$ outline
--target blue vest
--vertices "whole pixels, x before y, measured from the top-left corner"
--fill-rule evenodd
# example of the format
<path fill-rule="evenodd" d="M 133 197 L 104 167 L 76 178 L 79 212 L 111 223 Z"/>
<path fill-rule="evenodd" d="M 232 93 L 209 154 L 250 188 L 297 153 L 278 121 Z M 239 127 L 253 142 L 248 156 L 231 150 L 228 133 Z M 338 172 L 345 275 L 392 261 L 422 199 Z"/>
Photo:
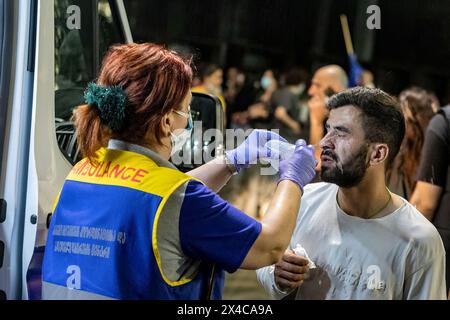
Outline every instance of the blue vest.
<path fill-rule="evenodd" d="M 159 166 L 150 158 L 134 152 L 106 149 L 98 150 L 97 164 L 93 165 L 86 159 L 79 162 L 72 170 L 65 182 L 55 205 L 47 241 L 43 265 L 43 299 L 201 299 L 208 283 L 210 266 L 199 262 L 195 265 L 194 272 L 179 275 L 175 279 L 166 275 L 161 259 L 161 250 L 157 238 L 160 216 L 169 198 L 175 190 L 193 178 L 175 169 Z"/>

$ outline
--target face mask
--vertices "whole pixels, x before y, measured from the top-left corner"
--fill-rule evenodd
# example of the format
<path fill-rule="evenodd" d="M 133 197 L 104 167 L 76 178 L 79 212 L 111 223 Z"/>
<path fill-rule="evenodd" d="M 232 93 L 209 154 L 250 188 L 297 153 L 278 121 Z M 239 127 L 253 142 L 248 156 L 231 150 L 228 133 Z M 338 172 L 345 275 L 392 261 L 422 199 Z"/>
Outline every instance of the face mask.
<path fill-rule="evenodd" d="M 171 137 L 171 143 L 172 147 L 171 152 L 171 156 L 176 153 L 183 149 L 183 147 L 188 140 L 190 139 L 192 130 L 184 129 L 183 128 L 181 134 L 176 135 L 172 132 L 170 133 Z"/>
<path fill-rule="evenodd" d="M 264 76 L 263 78 L 262 76 L 261 83 L 261 87 L 265 90 L 266 90 L 270 87 L 272 83 L 272 79 L 268 77 Z"/>
<path fill-rule="evenodd" d="M 190 139 L 192 133 L 193 125 L 193 121 L 191 115 L 188 119 L 188 123 L 186 128 L 181 130 L 176 130 L 182 132 L 176 135 L 174 133 L 170 132 L 171 138 L 171 145 L 172 147 L 171 152 L 171 156 L 176 153 L 180 151 L 188 140 Z"/>

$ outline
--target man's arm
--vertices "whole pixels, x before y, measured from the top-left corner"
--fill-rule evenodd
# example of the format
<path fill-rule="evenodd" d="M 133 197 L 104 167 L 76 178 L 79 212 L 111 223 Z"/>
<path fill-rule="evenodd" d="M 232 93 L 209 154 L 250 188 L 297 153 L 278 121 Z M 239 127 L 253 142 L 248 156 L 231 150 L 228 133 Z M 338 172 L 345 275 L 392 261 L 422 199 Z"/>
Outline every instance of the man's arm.
<path fill-rule="evenodd" d="M 427 129 L 424 144 L 421 155 L 421 159 L 417 177 L 418 182 L 412 195 L 410 201 L 427 219 L 432 220 L 440 200 L 443 189 L 446 184 L 447 170 L 449 161 L 448 156 L 448 141 L 446 141 L 446 136 L 448 128 L 446 120 L 443 116 L 439 114 L 432 119 Z"/>
<path fill-rule="evenodd" d="M 301 133 L 301 129 L 300 124 L 291 117 L 289 115 L 285 107 L 283 106 L 278 106 L 275 111 L 275 118 L 280 121 L 291 129 L 295 134 L 299 134 Z"/>
<path fill-rule="evenodd" d="M 321 140 L 325 135 L 324 122 L 328 115 L 328 111 L 326 107 L 326 103 L 325 100 L 319 97 L 312 97 L 308 102 L 308 106 L 310 114 L 310 139 L 309 143 L 316 146 L 315 153 L 316 160 L 320 162 L 321 148 L 318 147 Z M 320 171 L 320 163 L 316 170 Z"/>
<path fill-rule="evenodd" d="M 443 189 L 442 187 L 425 182 L 418 181 L 411 197 L 410 202 L 413 206 L 416 206 L 417 210 L 423 214 L 430 222 L 433 218 L 441 197 Z"/>

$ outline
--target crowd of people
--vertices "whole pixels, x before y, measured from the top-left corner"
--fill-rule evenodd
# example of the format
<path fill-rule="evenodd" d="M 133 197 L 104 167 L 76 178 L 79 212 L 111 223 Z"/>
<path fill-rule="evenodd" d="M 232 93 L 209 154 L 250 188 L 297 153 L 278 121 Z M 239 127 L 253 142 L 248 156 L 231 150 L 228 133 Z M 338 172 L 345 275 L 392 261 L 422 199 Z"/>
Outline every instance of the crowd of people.
<path fill-rule="evenodd" d="M 315 156 L 319 162 L 315 182 L 322 181 L 320 158 L 323 148 L 319 143 L 327 134 L 327 123 L 330 113 L 328 106 L 331 97 L 348 89 L 349 83 L 345 70 L 337 65 L 327 65 L 317 69 L 310 79 L 305 69 L 294 67 L 280 75 L 273 69 L 265 70 L 258 81 L 248 81 L 245 73 L 234 66 L 226 72 L 225 81 L 216 81 L 216 88 L 209 91 L 212 95 L 220 91 L 220 96 L 226 104 L 227 128 L 258 129 L 278 129 L 281 136 L 292 142 L 302 139 L 315 146 Z M 450 106 L 441 108 L 439 101 L 434 93 L 418 86 L 412 86 L 402 91 L 396 99 L 399 104 L 405 120 L 405 134 L 399 148 L 398 154 L 385 168 L 385 184 L 391 192 L 410 202 L 437 228 L 447 253 L 446 264 L 446 291 L 450 288 L 449 254 L 450 244 Z M 255 171 L 250 170 L 236 183 L 232 183 L 223 196 L 230 199 L 232 203 L 259 218 L 263 216 L 268 206 L 266 200 L 275 189 L 276 180 L 261 176 Z M 366 69 L 361 76 L 360 85 L 369 88 L 376 87 L 372 73 Z M 280 296 L 279 290 L 274 293 L 270 280 L 267 291 L 276 296 Z"/>

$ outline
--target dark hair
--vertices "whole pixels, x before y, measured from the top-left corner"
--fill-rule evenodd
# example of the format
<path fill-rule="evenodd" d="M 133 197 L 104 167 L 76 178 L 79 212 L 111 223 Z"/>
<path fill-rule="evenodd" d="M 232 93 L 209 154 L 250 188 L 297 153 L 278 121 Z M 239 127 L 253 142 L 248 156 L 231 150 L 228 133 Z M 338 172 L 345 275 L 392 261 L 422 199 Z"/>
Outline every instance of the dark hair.
<path fill-rule="evenodd" d="M 106 144 L 110 138 L 117 138 L 134 143 L 141 143 L 146 137 L 148 132 L 152 132 L 157 142 L 161 141 L 160 121 L 163 117 L 174 109 L 180 108 L 184 99 L 190 90 L 192 79 L 191 61 L 181 57 L 174 52 L 168 50 L 162 46 L 150 43 L 132 44 L 112 46 L 104 57 L 101 70 L 98 77 L 97 84 L 104 87 L 115 86 L 122 88 L 127 97 L 128 103 L 126 107 L 127 119 L 123 130 L 117 132 L 110 128 L 101 121 L 98 107 L 94 104 L 83 105 L 74 110 L 73 118 L 75 123 L 78 144 L 83 155 L 87 157 L 92 161 L 97 150 Z"/>
<path fill-rule="evenodd" d="M 392 163 L 399 150 L 405 134 L 405 122 L 404 117 L 397 100 L 380 89 L 358 87 L 346 90 L 331 97 L 327 104 L 328 109 L 331 110 L 350 105 L 362 111 L 362 127 L 364 131 L 366 141 L 373 143 L 386 143 L 389 148 L 389 153 L 387 161 L 387 167 Z"/>
<path fill-rule="evenodd" d="M 288 86 L 294 85 L 298 85 L 301 83 L 306 82 L 308 78 L 308 74 L 305 70 L 301 68 L 295 67 L 286 72 L 285 77 L 285 85 Z"/>
<path fill-rule="evenodd" d="M 214 64 L 200 64 L 198 68 L 198 76 L 203 83 L 204 79 L 210 76 L 218 70 L 222 70 L 223 69 L 219 66 Z"/>
<path fill-rule="evenodd" d="M 406 127 L 405 138 L 401 146 L 399 154 L 392 169 L 402 173 L 410 189 L 412 190 L 416 175 L 425 136 L 426 129 L 434 113 L 432 108 L 433 98 L 426 90 L 418 87 L 412 87 L 401 92 L 399 96 L 400 105 L 405 117 Z M 387 175 L 388 180 L 391 172 L 389 171 Z"/>

